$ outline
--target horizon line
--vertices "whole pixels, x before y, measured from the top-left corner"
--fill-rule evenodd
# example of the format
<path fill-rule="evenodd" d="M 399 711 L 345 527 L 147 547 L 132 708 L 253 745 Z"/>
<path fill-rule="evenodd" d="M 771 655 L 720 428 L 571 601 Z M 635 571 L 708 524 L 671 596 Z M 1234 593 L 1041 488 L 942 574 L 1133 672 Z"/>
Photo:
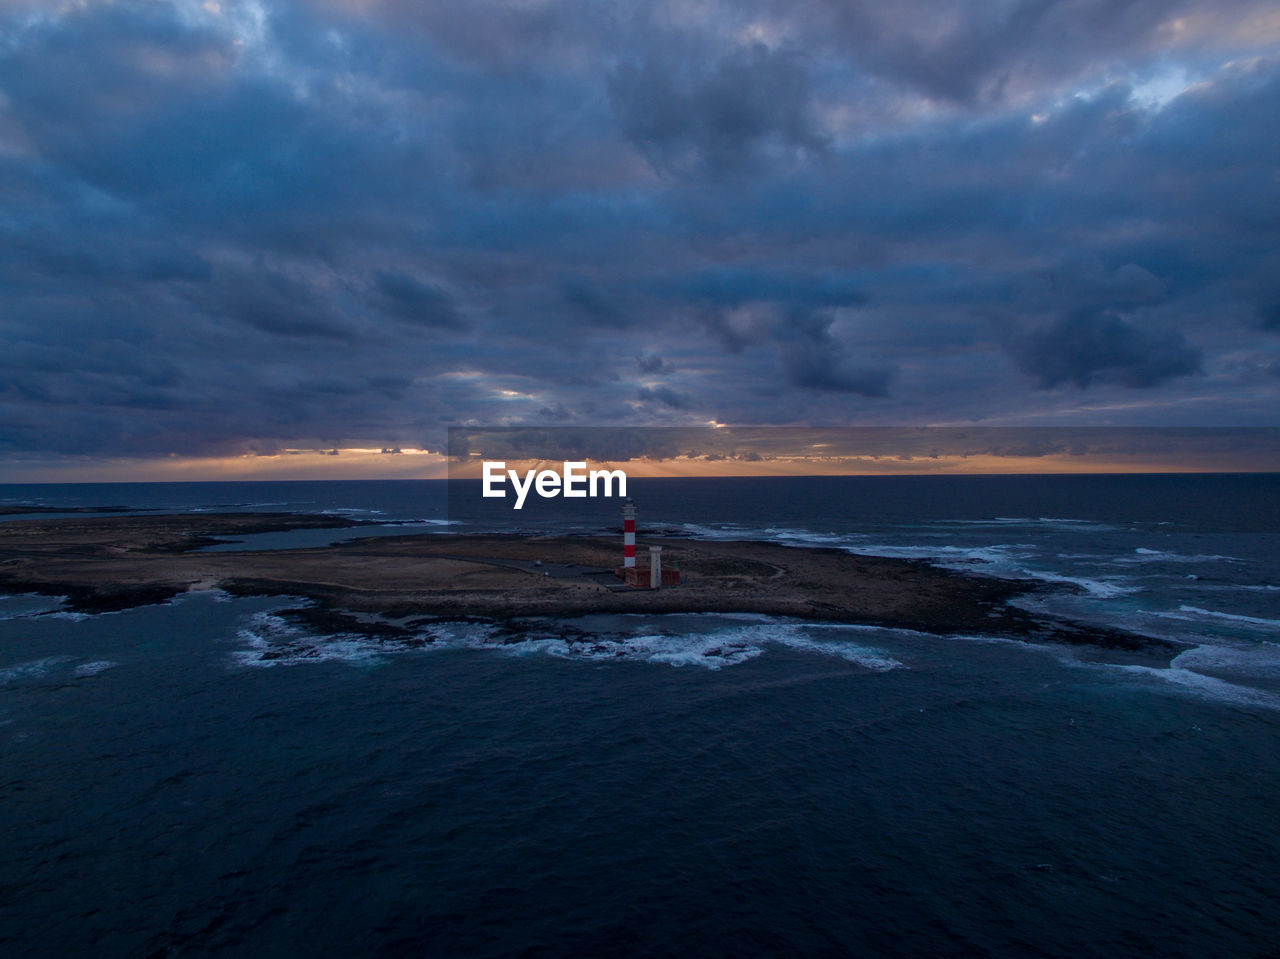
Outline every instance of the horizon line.
<path fill-rule="evenodd" d="M 1063 470 L 978 471 L 894 472 L 707 474 L 663 475 L 628 474 L 628 479 L 652 481 L 684 480 L 763 479 L 804 479 L 985 477 L 1127 476 L 1280 476 L 1280 469 L 1228 469 L 1170 468 L 1124 470 L 1106 469 L 1067 471 Z M 363 483 L 396 482 L 412 483 L 483 482 L 480 477 L 454 477 L 444 476 L 422 477 L 385 476 L 381 477 L 328 477 L 180 479 L 35 480 L 27 481 L 0 480 L 0 487 L 25 486 L 164 485 L 182 485 L 254 483 L 267 484 L 310 483 Z"/>

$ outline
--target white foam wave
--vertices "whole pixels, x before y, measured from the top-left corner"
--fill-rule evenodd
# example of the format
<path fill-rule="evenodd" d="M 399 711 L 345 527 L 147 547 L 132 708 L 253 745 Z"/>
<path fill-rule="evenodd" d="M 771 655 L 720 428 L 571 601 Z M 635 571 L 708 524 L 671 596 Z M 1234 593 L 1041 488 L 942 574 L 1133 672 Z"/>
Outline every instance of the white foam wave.
<path fill-rule="evenodd" d="M 275 617 L 264 617 L 251 628 L 242 628 L 237 636 L 248 648 L 234 651 L 232 655 L 237 664 L 248 667 L 273 667 L 338 660 L 350 662 L 365 662 L 376 661 L 381 657 L 358 637 L 346 634 L 332 635 L 314 635 L 297 630 Z"/>
<path fill-rule="evenodd" d="M 1039 520 L 1026 517 L 993 517 L 981 519 L 955 519 L 942 521 L 944 525 L 979 526 L 1031 525 L 1039 522 Z"/>
<path fill-rule="evenodd" d="M 1075 665 L 1079 652 L 1077 648 L 1066 644 L 1047 642 L 1034 642 L 1029 639 L 989 634 L 976 633 L 974 634 L 948 634 L 946 640 L 986 645 L 1015 647 L 1020 653 L 1029 651 L 1045 654 L 1065 665 Z"/>
<path fill-rule="evenodd" d="M 714 526 L 692 523 L 681 523 L 680 528 L 694 538 L 713 540 L 719 540 L 749 538 L 759 538 L 759 531 L 747 527 L 725 524 Z"/>
<path fill-rule="evenodd" d="M 1031 527 L 1048 527 L 1069 532 L 1092 532 L 1116 530 L 1121 528 L 1114 525 L 1093 520 L 1053 517 L 995 517 L 986 519 L 961 519 L 941 521 L 940 525 L 955 526 L 990 527 L 1010 527 L 1014 526 Z"/>
<path fill-rule="evenodd" d="M 1245 647 L 1238 646 L 1202 645 L 1179 654 L 1171 663 L 1175 667 L 1200 671 L 1208 670 L 1257 677 L 1280 677 L 1280 646 L 1269 642 Z"/>
<path fill-rule="evenodd" d="M 778 528 L 753 531 L 736 527 L 707 527 L 686 523 L 685 528 L 695 535 L 710 539 L 732 539 L 763 535 L 772 540 L 785 543 L 820 546 L 837 546 L 854 555 L 920 560 L 948 569 L 971 571 L 976 567 L 991 575 L 1007 578 L 1033 578 L 1044 582 L 1075 585 L 1094 598 L 1105 599 L 1141 592 L 1142 587 L 1106 579 L 1070 575 L 1043 570 L 1024 565 L 1037 556 L 1037 546 L 1026 543 L 1004 543 L 969 546 L 930 544 L 907 545 L 852 541 L 863 537 Z M 995 525 L 1030 523 L 1070 524 L 1074 528 L 1099 526 L 1088 521 L 1051 518 L 1032 520 L 1021 518 L 997 518 Z M 1186 561 L 1205 559 L 1233 560 L 1231 557 L 1187 557 Z M 991 523 L 993 521 L 954 521 L 965 524 Z"/>
<path fill-rule="evenodd" d="M 1111 665 L 1104 668 L 1122 671 L 1137 676 L 1158 680 L 1188 694 L 1226 704 L 1280 710 L 1280 695 L 1268 691 L 1233 683 L 1186 668 L 1173 665 L 1167 668 L 1161 668 L 1137 665 Z"/>
<path fill-rule="evenodd" d="M 246 626 L 237 631 L 237 637 L 245 646 L 232 652 L 233 661 L 240 666 L 260 668 L 337 661 L 358 664 L 372 665 L 383 661 L 386 656 L 420 649 L 431 644 L 436 637 L 426 632 L 412 636 L 374 638 L 354 633 L 331 634 L 311 631 L 269 611 L 253 614 Z"/>
<path fill-rule="evenodd" d="M 99 660 L 81 664 L 76 667 L 73 674 L 78 677 L 84 677 L 96 675 L 119 665 L 118 663 L 106 660 Z"/>
<path fill-rule="evenodd" d="M 1004 578 L 1018 578 L 1027 577 L 1045 582 L 1075 585 L 1083 589 L 1091 596 L 1104 599 L 1143 591 L 1141 587 L 1128 585 L 1112 580 L 1068 575 L 1029 567 L 1019 562 L 1031 558 L 1034 547 L 1024 544 L 998 544 L 979 547 L 937 546 L 892 546 L 879 544 L 845 548 L 852 554 L 928 560 L 941 567 L 970 572 L 974 566 L 981 564 L 985 567 L 982 571 Z"/>
<path fill-rule="evenodd" d="M 1115 559 L 1114 562 L 1127 564 L 1156 562 L 1167 563 L 1198 563 L 1223 562 L 1238 563 L 1244 561 L 1236 557 L 1216 554 L 1181 554 L 1139 547 L 1134 550 L 1134 555 Z"/>
<path fill-rule="evenodd" d="M 423 526 L 454 526 L 463 525 L 461 521 L 435 518 L 414 518 L 416 519 L 398 520 L 387 520 L 384 525 L 398 527 Z"/>
<path fill-rule="evenodd" d="M 0 686 L 12 682 L 26 679 L 39 678 L 47 674 L 54 667 L 70 661 L 72 657 L 64 656 L 54 656 L 17 664 L 6 667 L 0 667 Z"/>
<path fill-rule="evenodd" d="M 816 638 L 813 634 L 849 628 L 834 624 L 813 625 L 768 621 L 706 632 L 639 632 L 632 634 L 604 634 L 585 639 L 533 635 L 527 639 L 497 647 L 511 655 L 546 654 L 573 659 L 652 662 L 678 667 L 697 666 L 713 670 L 742 663 L 763 654 L 769 645 L 775 644 L 799 651 L 834 656 L 878 672 L 904 668 L 903 664 L 882 650 L 839 639 Z M 901 632 L 867 626 L 862 629 L 884 632 Z M 493 646 L 483 641 L 478 645 Z"/>
<path fill-rule="evenodd" d="M 713 635 L 696 637 L 654 634 L 622 637 L 601 637 L 592 641 L 573 641 L 558 637 L 537 637 L 493 647 L 508 655 L 523 656 L 534 654 L 545 654 L 567 659 L 653 662 L 677 667 L 696 666 L 712 669 L 738 664 L 761 654 L 764 648 L 743 642 L 724 640 Z"/>
<path fill-rule="evenodd" d="M 1199 607 L 1187 605 L 1181 605 L 1178 611 L 1196 615 L 1275 630 L 1280 630 L 1280 620 L 1270 619 L 1210 610 Z"/>
<path fill-rule="evenodd" d="M 1098 598 L 1108 598 L 1141 592 L 1141 587 L 1124 585 L 1113 581 L 1067 575 L 1027 569 L 1022 571 L 1026 575 L 1045 582 L 1069 584 L 1079 586 L 1092 596 Z"/>
<path fill-rule="evenodd" d="M 780 637 L 777 641 L 794 650 L 819 653 L 843 659 L 873 671 L 884 672 L 905 667 L 903 663 L 881 650 L 853 644 L 846 641 L 836 640 L 818 640 L 799 635 Z"/>
<path fill-rule="evenodd" d="M 806 545 L 825 546 L 846 544 L 852 538 L 857 538 L 848 534 L 822 533 L 802 529 L 779 527 L 771 527 L 761 530 L 766 538 L 775 541 L 789 544 L 798 542 Z"/>
<path fill-rule="evenodd" d="M 426 647 L 488 650 L 510 656 L 546 655 L 575 660 L 649 662 L 677 667 L 698 666 L 712 670 L 743 663 L 764 653 L 770 645 L 840 658 L 877 673 L 906 667 L 886 651 L 838 636 L 842 633 L 912 634 L 910 630 L 892 630 L 879 627 L 788 623 L 762 617 L 758 622 L 735 617 L 736 626 L 709 630 L 655 629 L 653 617 L 643 617 L 634 631 L 579 632 L 571 621 L 533 629 L 517 640 L 487 624 L 441 623 L 408 638 L 374 638 L 351 633 L 317 634 L 273 612 L 256 613 L 236 635 L 242 647 L 232 652 L 232 661 L 241 666 L 258 668 L 338 661 L 373 665 L 392 655 Z"/>
<path fill-rule="evenodd" d="M 34 593 L 0 595 L 0 621 L 17 620 L 50 615 L 59 610 L 66 599 L 65 595 L 52 597 Z"/>
<path fill-rule="evenodd" d="M 1269 585 L 1249 585 L 1234 583 L 1208 582 L 1198 582 L 1193 588 L 1197 593 L 1212 592 L 1228 593 L 1237 592 L 1280 592 L 1280 587 Z M 1194 576 L 1188 576 L 1187 579 L 1199 579 Z"/>
<path fill-rule="evenodd" d="M 1006 565 L 1019 558 L 1026 556 L 1033 547 L 1026 544 L 995 544 L 980 546 L 962 546 L 918 545 L 906 546 L 887 544 L 860 544 L 845 546 L 846 551 L 859 555 L 876 556 L 895 558 L 931 560 L 942 566 L 962 565 L 967 566 L 980 563 Z"/>

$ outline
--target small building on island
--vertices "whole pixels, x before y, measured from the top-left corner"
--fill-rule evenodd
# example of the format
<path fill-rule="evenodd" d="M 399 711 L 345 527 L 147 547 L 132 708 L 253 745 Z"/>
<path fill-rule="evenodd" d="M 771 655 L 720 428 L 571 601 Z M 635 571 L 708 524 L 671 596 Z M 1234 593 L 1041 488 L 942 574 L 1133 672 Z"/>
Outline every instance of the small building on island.
<path fill-rule="evenodd" d="M 615 569 L 615 573 L 630 587 L 655 589 L 679 585 L 680 575 L 678 568 L 663 566 L 661 545 L 648 547 L 649 561 L 648 567 L 636 566 L 636 520 L 637 508 L 632 500 L 627 499 L 622 507 L 624 537 L 623 564 Z"/>

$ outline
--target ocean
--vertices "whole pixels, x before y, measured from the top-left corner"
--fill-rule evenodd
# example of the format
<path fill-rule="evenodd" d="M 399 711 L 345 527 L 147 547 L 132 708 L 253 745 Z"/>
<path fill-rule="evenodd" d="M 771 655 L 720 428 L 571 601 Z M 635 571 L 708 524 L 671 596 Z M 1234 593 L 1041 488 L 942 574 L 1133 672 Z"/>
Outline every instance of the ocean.
<path fill-rule="evenodd" d="M 570 622 L 598 642 L 566 644 L 562 624 L 536 620 L 514 637 L 483 623 L 437 624 L 417 643 L 313 632 L 280 614 L 297 600 L 197 592 L 165 604 L 91 616 L 64 611 L 56 597 L 0 596 L 0 810 L 0 954 L 17 956 L 288 955 L 395 956 L 1276 956 L 1280 925 L 1280 476 L 1269 475 L 631 479 L 640 534 L 775 541 L 926 560 L 952 569 L 1056 584 L 1057 590 L 1016 601 L 1036 610 L 1185 643 L 1167 669 L 1112 662 L 1090 649 L 744 615 L 588 616 Z M 617 501 L 533 501 L 520 513 L 478 501 L 478 484 L 403 481 L 0 486 L 0 507 L 313 512 L 374 522 L 358 528 L 255 534 L 213 550 L 311 546 L 360 536 L 504 530 L 618 535 Z"/>

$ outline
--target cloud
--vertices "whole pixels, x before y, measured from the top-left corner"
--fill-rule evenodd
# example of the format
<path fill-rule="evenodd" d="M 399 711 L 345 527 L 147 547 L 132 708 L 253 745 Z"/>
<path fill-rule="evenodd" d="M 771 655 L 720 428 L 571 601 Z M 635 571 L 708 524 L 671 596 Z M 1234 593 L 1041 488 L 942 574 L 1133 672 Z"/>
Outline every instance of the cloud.
<path fill-rule="evenodd" d="M 0 449 L 102 455 L 438 446 L 452 424 L 694 422 L 808 424 L 995 421 L 1272 423 L 1280 391 L 1275 364 L 1280 128 L 1280 40 L 1266 3 L 1139 0 L 1133 3 L 893 4 L 711 0 L 701 5 L 481 0 L 461 12 L 405 0 L 225 0 L 217 5 L 33 3 L 0 7 Z"/>
<path fill-rule="evenodd" d="M 790 4 L 775 0 L 767 5 L 780 31 L 812 48 L 832 51 L 888 85 L 903 86 L 927 98 L 973 108 L 1025 100 L 1047 89 L 1087 87 L 1165 55 L 1193 60 L 1207 51 L 1274 44 L 1278 27 L 1262 5 L 1251 0 L 1214 5 L 1178 0 L 1131 0 L 1121 3 L 1026 0 L 1003 4 L 965 3 L 940 4 L 931 0 L 880 4 L 858 0 L 821 0 L 808 4 Z"/>
<path fill-rule="evenodd" d="M 858 366 L 819 343 L 795 344 L 784 349 L 782 355 L 788 383 L 813 391 L 857 394 L 869 398 L 886 397 L 895 374 L 892 368 L 885 366 Z"/>
<path fill-rule="evenodd" d="M 561 294 L 566 304 L 591 325 L 603 327 L 616 328 L 628 325 L 628 318 L 619 305 L 617 295 L 612 295 L 588 278 L 573 275 L 562 277 L 559 284 Z"/>
<path fill-rule="evenodd" d="M 830 309 L 797 308 L 790 311 L 774 329 L 773 334 L 780 344 L 780 357 L 787 384 L 811 391 L 855 394 L 870 398 L 886 397 L 896 372 L 891 366 L 860 363 L 851 357 L 848 346 L 831 333 L 835 315 Z"/>
<path fill-rule="evenodd" d="M 1258 305 L 1257 311 L 1261 328 L 1265 330 L 1280 330 L 1280 297 L 1268 302 Z"/>
<path fill-rule="evenodd" d="M 465 329 L 468 325 L 458 312 L 452 297 L 437 287 L 421 281 L 414 277 L 395 271 L 378 270 L 375 274 L 374 285 L 389 313 L 405 320 L 422 326 L 456 330 Z"/>
<path fill-rule="evenodd" d="M 1174 331 L 1156 333 L 1137 329 L 1115 312 L 1084 310 L 1072 313 L 1032 331 L 1010 346 L 1021 370 L 1036 378 L 1040 387 L 1045 389 L 1069 383 L 1086 390 L 1097 380 L 1110 380 L 1130 388 L 1150 388 L 1175 377 L 1198 373 L 1201 367 L 1201 352 L 1187 343 L 1181 333 Z"/>
<path fill-rule="evenodd" d="M 812 118 L 810 83 L 802 56 L 792 51 L 773 50 L 759 43 L 730 52 L 705 68 L 699 60 L 681 60 L 657 54 L 621 63 L 610 78 L 609 90 L 622 132 L 661 172 L 683 174 L 716 174 L 745 169 L 767 152 L 773 160 L 820 156 L 828 145 Z"/>
<path fill-rule="evenodd" d="M 657 354 L 641 354 L 636 357 L 637 368 L 643 373 L 650 374 L 657 374 L 674 372 L 674 367 Z"/>
<path fill-rule="evenodd" d="M 878 466 L 924 472 L 990 468 L 992 458 L 1004 459 L 1006 468 L 1019 460 L 1054 460 L 1056 468 L 1082 469 L 1127 463 L 1136 468 L 1166 468 L 1173 464 L 1211 468 L 1225 463 L 1242 470 L 1273 470 L 1280 461 L 1280 428 L 952 427 L 677 427 L 623 428 L 460 428 L 449 431 L 450 453 L 454 466 L 491 459 L 628 461 L 633 459 L 727 461 L 784 464 L 800 460 L 865 468 Z"/>
<path fill-rule="evenodd" d="M 679 410 L 684 410 L 692 408 L 694 404 L 690 397 L 673 389 L 663 386 L 651 388 L 641 388 L 637 394 L 637 398 L 644 403 L 653 403 Z"/>
<path fill-rule="evenodd" d="M 240 270 L 221 278 L 211 297 L 205 301 L 197 294 L 194 300 L 214 312 L 269 334 L 291 337 L 317 337 L 338 340 L 349 340 L 355 337 L 355 331 L 324 293 L 303 279 L 270 269 Z"/>

